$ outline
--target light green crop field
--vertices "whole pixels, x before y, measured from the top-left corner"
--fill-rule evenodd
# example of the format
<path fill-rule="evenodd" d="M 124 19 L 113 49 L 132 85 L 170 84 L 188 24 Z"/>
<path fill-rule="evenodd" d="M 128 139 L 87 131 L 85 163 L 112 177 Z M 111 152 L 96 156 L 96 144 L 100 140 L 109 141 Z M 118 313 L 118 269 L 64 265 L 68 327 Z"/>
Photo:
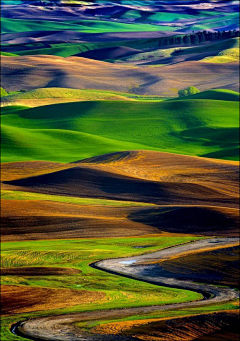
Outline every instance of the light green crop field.
<path fill-rule="evenodd" d="M 6 100 L 8 102 L 12 102 L 23 99 L 39 99 L 68 98 L 69 100 L 74 99 L 79 99 L 79 101 L 86 101 L 109 100 L 122 100 L 141 99 L 146 100 L 150 97 L 126 93 L 117 92 L 111 91 L 105 91 L 90 89 L 77 89 L 54 87 L 52 88 L 40 88 L 24 92 L 20 92 L 8 93 L 6 91 L 2 93 L 2 101 Z M 152 96 L 151 99 L 162 100 L 166 98 L 156 96 Z M 6 112 L 6 108 L 2 111 Z"/>
<path fill-rule="evenodd" d="M 5 317 L 2 321 L 2 335 L 5 341 L 18 340 L 9 330 L 9 323 L 13 323 L 19 319 L 42 315 L 106 309 L 127 307 L 142 306 L 161 304 L 166 304 L 174 302 L 183 302 L 202 299 L 200 294 L 184 290 L 167 288 L 154 285 L 111 274 L 89 267 L 89 264 L 101 259 L 122 257 L 138 255 L 144 252 L 150 252 L 175 245 L 192 241 L 200 238 L 189 236 L 178 236 L 170 238 L 167 236 L 127 238 L 104 238 L 98 239 L 31 241 L 21 242 L 7 242 L 2 244 L 2 255 L 1 259 L 3 268 L 43 266 L 52 267 L 73 268 L 83 271 L 80 274 L 68 276 L 7 276 L 2 276 L 2 284 L 50 288 L 61 288 L 96 291 L 105 293 L 107 298 L 96 303 L 88 303 L 63 309 L 45 311 L 45 312 L 19 314 L 12 317 Z M 138 246 L 145 246 L 144 251 Z"/>
<path fill-rule="evenodd" d="M 0 96 L 3 97 L 8 95 L 7 91 L 1 87 L 0 88 Z"/>
<path fill-rule="evenodd" d="M 217 51 L 222 51 L 220 53 L 227 53 L 224 51 L 228 51 L 234 49 L 239 49 L 239 37 L 230 39 L 218 42 L 214 42 L 198 46 L 190 47 L 181 46 L 181 47 L 162 48 L 146 52 L 139 53 L 132 56 L 124 57 L 120 60 L 129 61 L 135 61 L 150 60 L 154 58 L 162 57 L 166 58 L 183 55 L 188 55 L 204 53 L 208 52 L 212 53 L 212 57 L 208 57 L 202 60 L 207 62 L 213 58 L 215 58 L 218 53 Z"/>
<path fill-rule="evenodd" d="M 174 31 L 176 28 L 168 26 L 162 25 L 143 24 L 141 23 L 135 24 L 137 23 L 132 24 L 99 20 L 70 20 L 63 22 L 59 22 L 48 20 L 34 20 L 16 19 L 2 18 L 1 27 L 2 33 L 26 32 L 29 31 L 38 31 L 40 26 L 42 31 L 54 31 L 71 30 L 80 32 L 93 33 L 121 32 L 127 32 L 158 31 Z"/>
<path fill-rule="evenodd" d="M 144 39 L 131 40 L 115 41 L 104 41 L 96 43 L 58 43 L 48 44 L 48 48 L 44 43 L 36 43 L 26 44 L 22 45 L 22 50 L 19 51 L 19 45 L 16 45 L 18 48 L 16 52 L 12 55 L 35 55 L 41 54 L 54 55 L 65 57 L 73 56 L 90 50 L 113 47 L 118 47 L 122 46 L 129 47 L 142 50 L 147 49 L 156 49 L 159 44 L 159 38 L 152 38 L 148 39 Z M 9 56 L 13 53 L 2 52 L 2 55 Z M 14 48 L 14 44 L 12 44 L 11 47 Z"/>
<path fill-rule="evenodd" d="M 180 99 L 163 101 L 92 101 L 51 105 L 18 111 L 16 106 L 12 112 L 10 107 L 3 108 L 2 125 L 2 162 L 29 160 L 46 160 L 68 162 L 108 153 L 127 150 L 154 150 L 191 155 L 212 157 L 235 160 L 239 158 L 238 148 L 239 142 L 239 112 L 238 103 L 235 99 L 237 93 L 221 92 L 222 99 L 227 96 L 228 100 L 219 100 L 219 92 L 211 92 L 211 99 L 197 98 Z M 230 93 L 234 100 L 229 100 Z"/>
<path fill-rule="evenodd" d="M 17 54 L 5 52 L 0 51 L 0 55 L 4 56 L 8 56 L 12 57 L 13 56 L 17 56 Z"/>
<path fill-rule="evenodd" d="M 229 63 L 239 61 L 239 47 L 237 47 L 233 48 L 227 49 L 221 52 L 216 56 L 212 57 L 208 57 L 202 60 L 205 62 L 210 63 Z"/>
<path fill-rule="evenodd" d="M 198 99 L 216 100 L 227 101 L 239 101 L 239 93 L 231 90 L 227 90 L 218 89 L 214 90 L 209 90 L 192 95 L 185 97 L 185 100 Z"/>
<path fill-rule="evenodd" d="M 127 201 L 122 201 L 102 199 L 80 198 L 65 196 L 51 195 L 35 193 L 25 192 L 21 191 L 1 190 L 1 198 L 8 200 L 39 200 L 59 202 L 69 203 L 87 206 L 92 205 L 96 205 L 116 207 L 134 207 L 145 206 L 143 207 L 156 206 L 153 204 L 151 204 Z"/>

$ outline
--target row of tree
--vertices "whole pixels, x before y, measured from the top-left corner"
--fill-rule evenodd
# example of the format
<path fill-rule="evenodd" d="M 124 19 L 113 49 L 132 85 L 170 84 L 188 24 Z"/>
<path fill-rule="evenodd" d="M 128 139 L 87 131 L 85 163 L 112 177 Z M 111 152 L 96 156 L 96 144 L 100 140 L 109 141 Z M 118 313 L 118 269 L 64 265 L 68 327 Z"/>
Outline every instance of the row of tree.
<path fill-rule="evenodd" d="M 163 46 L 174 45 L 194 45 L 203 43 L 207 41 L 213 41 L 227 39 L 237 37 L 239 37 L 239 30 L 231 30 L 227 31 L 223 31 L 211 32 L 206 31 L 198 32 L 193 32 L 192 34 L 173 36 L 168 37 L 160 38 L 159 43 L 159 47 Z"/>

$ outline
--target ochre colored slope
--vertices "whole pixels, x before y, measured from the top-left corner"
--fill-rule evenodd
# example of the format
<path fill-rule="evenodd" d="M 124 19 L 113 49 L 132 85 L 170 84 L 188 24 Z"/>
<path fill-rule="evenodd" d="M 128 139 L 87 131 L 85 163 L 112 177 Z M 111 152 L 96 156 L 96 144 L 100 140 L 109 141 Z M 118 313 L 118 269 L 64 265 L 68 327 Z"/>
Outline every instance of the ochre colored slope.
<path fill-rule="evenodd" d="M 130 214 L 139 210 L 139 208 L 126 208 L 99 206 L 87 206 L 75 205 L 63 203 L 47 201 L 13 200 L 2 200 L 2 241 L 18 240 L 41 239 L 61 239 L 78 238 L 101 237 L 135 236 L 156 233 L 158 232 L 156 228 L 132 221 L 127 218 Z"/>
<path fill-rule="evenodd" d="M 139 67 L 113 64 L 79 57 L 71 57 L 65 58 L 54 56 L 41 55 L 41 56 L 2 57 L 2 86 L 10 91 L 21 90 L 21 89 L 28 90 L 44 87 L 60 87 L 80 89 L 96 89 L 126 92 L 132 92 L 142 94 L 148 93 L 150 95 L 177 96 L 177 89 L 189 86 L 196 86 L 203 90 L 207 90 L 210 88 L 223 88 L 238 91 L 238 63 L 236 62 L 224 65 L 224 68 L 219 64 L 190 61 L 169 65 L 162 67 Z"/>
<path fill-rule="evenodd" d="M 134 336 L 141 340 L 148 341 L 190 341 L 194 340 L 201 341 L 237 341 L 238 337 L 239 311 L 230 311 L 228 312 L 222 312 L 210 314 L 205 314 L 187 317 L 172 319 L 159 319 L 130 321 L 110 323 L 93 328 L 92 331 L 102 334 L 108 334 Z"/>
<path fill-rule="evenodd" d="M 91 303 L 99 301 L 105 299 L 105 294 L 101 292 L 89 291 L 83 290 L 57 289 L 36 287 L 20 286 L 3 285 L 1 288 L 1 303 L 4 308 L 2 311 L 3 316 L 6 315 L 46 310 L 56 309 L 79 305 L 87 303 Z"/>
<path fill-rule="evenodd" d="M 163 232 L 184 233 L 193 233 L 203 235 L 222 235 L 227 236 L 238 235 L 238 166 L 236 162 L 215 160 L 164 153 L 142 151 L 134 152 L 115 153 L 64 165 L 50 163 L 51 167 L 56 165 L 56 169 L 47 170 L 47 163 L 39 163 L 39 171 L 36 170 L 38 163 L 12 163 L 3 165 L 4 182 L 2 187 L 10 190 L 14 190 L 72 197 L 120 200 L 123 204 L 112 208 L 110 202 L 107 207 L 100 204 L 83 205 L 50 201 L 52 198 L 37 200 L 2 200 L 2 208 L 3 238 L 7 240 L 58 238 L 70 238 L 141 235 Z M 131 201 L 136 203 L 136 207 L 124 207 L 124 201 Z M 142 207 L 142 202 L 159 205 L 155 207 Z M 32 166 L 31 171 L 26 171 L 28 165 Z"/>

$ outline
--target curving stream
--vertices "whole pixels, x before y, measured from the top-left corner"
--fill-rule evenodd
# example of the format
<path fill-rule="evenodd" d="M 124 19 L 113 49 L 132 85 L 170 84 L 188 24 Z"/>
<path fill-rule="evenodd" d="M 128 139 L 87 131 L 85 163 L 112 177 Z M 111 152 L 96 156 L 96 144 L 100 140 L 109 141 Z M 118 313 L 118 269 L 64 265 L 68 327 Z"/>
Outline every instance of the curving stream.
<path fill-rule="evenodd" d="M 204 298 L 201 301 L 172 304 L 157 306 L 139 307 L 107 310 L 60 315 L 31 319 L 25 321 L 21 321 L 14 325 L 11 330 L 15 334 L 32 340 L 41 341 L 45 340 L 52 341 L 115 341 L 113 340 L 125 341 L 136 340 L 136 338 L 114 335 L 102 335 L 90 334 L 82 330 L 76 326 L 77 322 L 91 321 L 118 318 L 129 316 L 136 314 L 144 314 L 155 311 L 171 310 L 176 309 L 207 305 L 215 303 L 221 303 L 231 301 L 239 297 L 238 293 L 233 289 L 218 287 L 208 284 L 202 284 L 189 280 L 183 280 L 156 275 L 153 265 L 143 263 L 152 263 L 157 260 L 163 260 L 193 252 L 223 248 L 239 244 L 239 238 L 212 238 L 210 239 L 201 240 L 181 245 L 167 248 L 153 253 L 133 257 L 103 260 L 90 265 L 92 267 L 115 274 L 158 285 L 183 289 L 198 292 L 202 294 Z"/>

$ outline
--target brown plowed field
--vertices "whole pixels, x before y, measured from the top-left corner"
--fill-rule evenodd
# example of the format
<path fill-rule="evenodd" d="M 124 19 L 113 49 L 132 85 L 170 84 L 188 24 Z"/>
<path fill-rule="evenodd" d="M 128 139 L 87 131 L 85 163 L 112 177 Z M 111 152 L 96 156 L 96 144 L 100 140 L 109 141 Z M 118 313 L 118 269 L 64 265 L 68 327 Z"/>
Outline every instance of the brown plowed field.
<path fill-rule="evenodd" d="M 162 232 L 185 233 L 191 233 L 206 235 L 239 236 L 237 227 L 239 222 L 238 205 L 238 163 L 231 161 L 223 161 L 156 152 L 140 151 L 129 152 L 115 153 L 70 164 L 57 164 L 45 162 L 28 162 L 8 163 L 3 165 L 3 188 L 54 195 L 88 198 L 120 200 L 124 203 L 118 207 L 109 205 L 83 205 L 42 200 L 2 200 L 2 212 L 3 240 L 43 239 L 48 238 L 70 238 L 143 235 Z M 153 207 L 138 207 L 138 202 L 152 203 L 159 206 Z M 136 202 L 136 207 L 124 207 L 125 200 Z"/>
<path fill-rule="evenodd" d="M 56 309 L 63 308 L 67 308 L 71 306 L 79 305 L 83 304 L 96 302 L 105 298 L 105 294 L 101 292 L 79 290 L 42 288 L 40 287 L 18 286 L 4 285 L 1 288 L 1 294 L 2 314 L 7 315 L 30 312 Z"/>
<path fill-rule="evenodd" d="M 201 341 L 237 341 L 239 336 L 238 332 L 239 318 L 239 311 L 231 311 L 229 312 L 224 312 L 173 319 L 129 321 L 113 323 L 111 323 L 94 328 L 92 331 L 99 334 L 130 335 L 135 337 L 140 340 L 149 341 L 190 341 L 194 340 Z"/>

